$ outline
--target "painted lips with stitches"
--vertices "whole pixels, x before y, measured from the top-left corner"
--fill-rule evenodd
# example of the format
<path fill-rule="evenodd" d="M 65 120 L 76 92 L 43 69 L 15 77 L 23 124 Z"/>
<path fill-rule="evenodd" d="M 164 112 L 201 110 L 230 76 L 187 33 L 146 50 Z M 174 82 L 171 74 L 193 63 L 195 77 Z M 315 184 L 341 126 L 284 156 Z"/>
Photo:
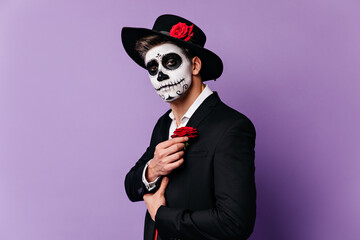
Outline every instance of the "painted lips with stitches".
<path fill-rule="evenodd" d="M 183 82 L 184 82 L 185 79 L 183 78 L 179 80 L 178 80 L 175 82 L 170 81 L 170 82 L 163 83 L 159 88 L 155 88 L 156 90 L 157 91 L 161 91 L 159 90 L 169 88 L 174 86 L 179 85 Z"/>

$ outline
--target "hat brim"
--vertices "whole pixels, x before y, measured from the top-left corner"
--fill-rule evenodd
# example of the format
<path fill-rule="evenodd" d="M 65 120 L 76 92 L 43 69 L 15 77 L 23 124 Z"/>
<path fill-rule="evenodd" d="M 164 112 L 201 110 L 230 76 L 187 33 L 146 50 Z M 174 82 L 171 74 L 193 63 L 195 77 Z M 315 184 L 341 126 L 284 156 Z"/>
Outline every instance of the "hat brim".
<path fill-rule="evenodd" d="M 193 43 L 184 41 L 153 30 L 144 28 L 140 28 L 124 27 L 121 34 L 122 42 L 126 52 L 137 64 L 146 69 L 145 64 L 143 59 L 135 48 L 136 42 L 140 39 L 147 36 L 152 35 L 158 35 L 163 37 L 174 43 L 190 50 L 194 55 L 199 57 L 202 63 L 202 67 L 200 73 L 203 82 L 204 81 L 211 80 L 219 78 L 222 73 L 223 69 L 223 65 L 222 61 L 216 54 L 209 50 Z"/>

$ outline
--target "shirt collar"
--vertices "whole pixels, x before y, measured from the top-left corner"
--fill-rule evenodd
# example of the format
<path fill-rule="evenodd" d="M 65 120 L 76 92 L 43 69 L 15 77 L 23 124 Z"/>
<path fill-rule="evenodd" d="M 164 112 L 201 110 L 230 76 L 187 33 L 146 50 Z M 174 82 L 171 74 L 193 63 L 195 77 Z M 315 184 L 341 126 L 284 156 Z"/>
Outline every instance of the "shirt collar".
<path fill-rule="evenodd" d="M 205 88 L 203 90 L 200 94 L 187 111 L 181 119 L 181 121 L 184 119 L 190 119 L 193 114 L 206 98 L 210 96 L 213 92 L 207 84 L 205 84 Z M 172 111 L 169 113 L 169 117 L 173 120 L 175 119 L 173 112 Z"/>

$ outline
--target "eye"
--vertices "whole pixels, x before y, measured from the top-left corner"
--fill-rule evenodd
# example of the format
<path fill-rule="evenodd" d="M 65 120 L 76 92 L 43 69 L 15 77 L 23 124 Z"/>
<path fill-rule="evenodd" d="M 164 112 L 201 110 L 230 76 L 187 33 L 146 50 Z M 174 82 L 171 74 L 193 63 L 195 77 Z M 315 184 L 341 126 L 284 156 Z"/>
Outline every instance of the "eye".
<path fill-rule="evenodd" d="M 172 59 L 169 59 L 166 64 L 168 67 L 171 67 L 175 65 L 176 64 L 176 60 Z"/>
<path fill-rule="evenodd" d="M 156 75 L 158 68 L 158 66 L 153 66 L 149 68 L 148 67 L 148 71 L 150 75 Z"/>
<path fill-rule="evenodd" d="M 157 66 L 153 66 L 151 67 L 150 67 L 149 71 L 153 73 L 157 71 L 158 67 Z"/>
<path fill-rule="evenodd" d="M 159 65 L 157 61 L 155 60 L 151 60 L 148 64 L 147 62 L 146 68 L 151 76 L 155 76 L 156 75 L 158 71 L 158 67 Z"/>
<path fill-rule="evenodd" d="M 172 70 L 176 69 L 181 65 L 182 61 L 182 59 L 178 54 L 174 53 L 170 53 L 163 56 L 162 61 L 162 65 L 167 69 Z"/>

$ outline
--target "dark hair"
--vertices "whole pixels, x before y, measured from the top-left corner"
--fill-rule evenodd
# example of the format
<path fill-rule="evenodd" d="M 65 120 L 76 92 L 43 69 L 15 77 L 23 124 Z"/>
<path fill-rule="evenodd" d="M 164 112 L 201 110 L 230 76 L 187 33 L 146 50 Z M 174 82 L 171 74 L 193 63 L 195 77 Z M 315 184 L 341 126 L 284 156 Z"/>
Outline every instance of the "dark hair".
<path fill-rule="evenodd" d="M 156 46 L 165 43 L 171 43 L 176 45 L 182 49 L 187 57 L 188 57 L 190 61 L 194 56 L 191 52 L 190 50 L 176 44 L 170 40 L 164 37 L 157 35 L 150 35 L 142 38 L 137 41 L 135 46 L 135 50 L 139 52 L 140 56 L 144 59 L 147 52 L 147 51 Z"/>

